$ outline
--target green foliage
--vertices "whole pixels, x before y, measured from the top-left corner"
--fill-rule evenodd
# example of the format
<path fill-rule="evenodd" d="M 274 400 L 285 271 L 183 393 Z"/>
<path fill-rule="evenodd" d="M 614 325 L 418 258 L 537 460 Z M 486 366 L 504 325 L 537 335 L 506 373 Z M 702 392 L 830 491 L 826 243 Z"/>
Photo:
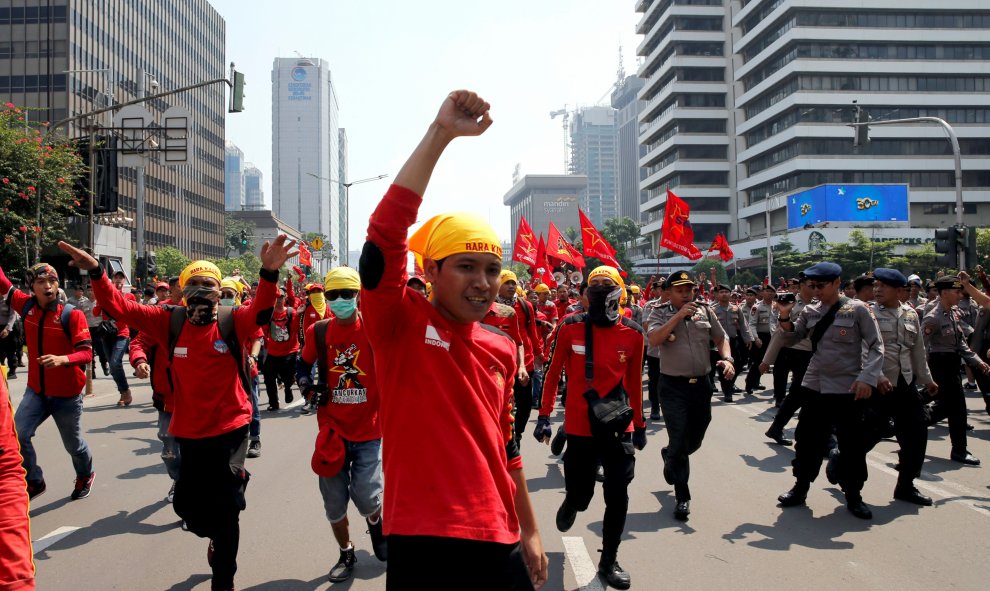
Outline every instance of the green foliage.
<path fill-rule="evenodd" d="M 726 284 L 728 281 L 727 273 L 724 264 L 719 260 L 707 258 L 703 258 L 691 268 L 690 272 L 697 277 L 699 273 L 704 272 L 708 280 L 712 281 L 712 283 L 719 283 Z"/>
<path fill-rule="evenodd" d="M 11 277 L 13 271 L 24 269 L 26 252 L 34 255 L 34 239 L 40 233 L 42 249 L 66 238 L 68 218 L 74 214 L 80 198 L 74 191 L 74 182 L 87 171 L 71 144 L 60 138 L 44 142 L 44 131 L 47 127 L 47 121 L 39 127 L 29 127 L 25 121 L 26 112 L 10 103 L 0 107 L 0 234 L 5 237 L 0 245 L 0 262 Z M 39 197 L 41 198 L 41 227 L 36 224 L 36 209 Z"/>
<path fill-rule="evenodd" d="M 307 243 L 307 247 L 314 253 L 314 265 L 316 259 L 321 259 L 333 261 L 339 259 L 331 242 L 324 234 L 313 232 L 303 234 L 303 240 Z M 311 244 L 316 238 L 320 238 L 323 242 L 323 248 L 318 251 L 313 250 Z"/>
<path fill-rule="evenodd" d="M 746 270 L 733 274 L 730 280 L 732 284 L 739 285 L 745 287 L 760 284 L 763 280 L 752 272 L 748 270 Z"/>
<path fill-rule="evenodd" d="M 508 266 L 508 270 L 509 270 L 515 273 L 519 281 L 519 285 L 524 286 L 529 284 L 532 278 L 529 268 L 522 263 L 516 262 L 511 262 Z"/>
<path fill-rule="evenodd" d="M 189 258 L 179 250 L 173 247 L 161 247 L 156 250 L 156 261 L 159 277 L 173 277 L 178 276 L 185 267 L 191 262 Z"/>
<path fill-rule="evenodd" d="M 258 251 L 260 247 L 255 237 L 257 230 L 256 225 L 247 221 L 240 219 L 230 215 L 225 215 L 224 222 L 224 234 L 225 238 L 224 245 L 228 257 L 231 253 L 254 252 Z M 248 239 L 248 244 L 245 248 L 241 244 L 241 232 L 245 233 Z"/>
<path fill-rule="evenodd" d="M 258 280 L 261 263 L 260 259 L 257 254 L 249 251 L 236 258 L 219 259 L 213 261 L 218 267 L 224 277 L 231 276 L 234 269 L 239 269 L 243 277 L 249 282 Z"/>

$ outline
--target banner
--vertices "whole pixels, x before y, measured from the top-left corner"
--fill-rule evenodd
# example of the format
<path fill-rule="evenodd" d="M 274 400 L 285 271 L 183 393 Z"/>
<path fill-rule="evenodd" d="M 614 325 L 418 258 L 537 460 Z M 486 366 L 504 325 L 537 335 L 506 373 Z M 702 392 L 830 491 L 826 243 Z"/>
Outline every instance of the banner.
<path fill-rule="evenodd" d="M 312 266 L 312 256 L 310 250 L 304 242 L 299 242 L 299 264 L 302 266 Z"/>
<path fill-rule="evenodd" d="M 660 247 L 667 248 L 692 260 L 699 260 L 703 255 L 693 242 L 694 238 L 693 229 L 689 220 L 690 209 L 687 204 L 668 189 L 663 225 L 661 233 Z"/>
<path fill-rule="evenodd" d="M 583 250 L 583 255 L 597 258 L 606 264 L 621 270 L 622 268 L 616 257 L 616 251 L 603 237 L 583 211 L 579 209 L 579 216 L 582 234 Z"/>
<path fill-rule="evenodd" d="M 524 217 L 520 217 L 518 229 L 516 234 L 512 259 L 513 260 L 524 264 L 531 268 L 536 266 L 537 247 L 536 238 L 532 229 Z"/>

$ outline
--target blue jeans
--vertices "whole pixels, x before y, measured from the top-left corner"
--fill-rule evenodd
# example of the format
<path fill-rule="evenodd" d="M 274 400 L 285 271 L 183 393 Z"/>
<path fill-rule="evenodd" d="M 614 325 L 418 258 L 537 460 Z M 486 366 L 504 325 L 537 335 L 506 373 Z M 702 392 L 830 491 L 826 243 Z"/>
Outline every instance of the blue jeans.
<path fill-rule="evenodd" d="M 179 471 L 181 464 L 181 456 L 178 445 L 174 437 L 168 431 L 172 417 L 172 413 L 161 411 L 158 414 L 158 437 L 161 441 L 163 445 L 161 457 L 169 475 L 172 480 L 177 480 L 179 475 Z"/>
<path fill-rule="evenodd" d="M 123 366 L 123 358 L 125 353 L 128 349 L 129 338 L 125 336 L 103 337 L 103 347 L 109 363 L 110 371 L 119 392 L 124 392 L 130 389 Z"/>
<path fill-rule="evenodd" d="M 542 394 L 544 378 L 543 371 L 534 369 L 530 376 L 533 386 L 533 407 L 539 414 L 539 411 L 542 406 Z"/>
<path fill-rule="evenodd" d="M 249 437 L 250 441 L 260 441 L 260 421 L 259 398 L 259 380 L 257 376 L 252 379 L 252 388 L 250 393 L 252 408 L 252 413 L 249 431 Z"/>
<path fill-rule="evenodd" d="M 15 425 L 23 459 L 22 465 L 27 472 L 27 481 L 43 481 L 43 471 L 37 463 L 37 457 L 32 441 L 38 427 L 50 416 L 54 419 L 66 451 L 70 454 L 77 477 L 84 478 L 93 473 L 93 460 L 89 447 L 82 437 L 81 417 L 83 406 L 82 394 L 69 398 L 41 396 L 28 387 L 18 407 L 15 417 Z"/>
<path fill-rule="evenodd" d="M 319 487 L 324 503 L 325 513 L 331 524 L 338 523 L 346 517 L 348 500 L 352 500 L 361 515 L 368 518 L 380 509 L 383 489 L 381 439 L 362 442 L 351 442 L 344 439 L 345 451 L 345 459 L 341 470 L 336 476 L 329 478 L 319 477 Z"/>

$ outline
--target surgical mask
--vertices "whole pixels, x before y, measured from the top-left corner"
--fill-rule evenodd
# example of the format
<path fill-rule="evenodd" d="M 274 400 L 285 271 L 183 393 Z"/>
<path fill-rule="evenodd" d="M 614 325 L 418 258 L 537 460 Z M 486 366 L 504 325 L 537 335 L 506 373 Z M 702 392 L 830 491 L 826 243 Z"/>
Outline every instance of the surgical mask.
<path fill-rule="evenodd" d="M 236 298 L 222 298 L 218 301 L 221 305 L 230 306 L 234 306 L 236 302 Z"/>
<path fill-rule="evenodd" d="M 216 320 L 216 309 L 220 299 L 220 290 L 215 288 L 196 285 L 188 285 L 183 288 L 183 296 L 186 306 L 186 313 L 188 321 L 195 325 L 204 325 Z"/>
<path fill-rule="evenodd" d="M 619 317 L 619 302 L 622 291 L 618 286 L 595 285 L 587 288 L 587 294 L 589 302 L 588 317 L 592 324 L 603 327 L 614 326 Z"/>
<path fill-rule="evenodd" d="M 355 313 L 357 306 L 357 298 L 346 299 L 342 298 L 338 298 L 329 302 L 330 309 L 337 318 L 348 319 Z"/>

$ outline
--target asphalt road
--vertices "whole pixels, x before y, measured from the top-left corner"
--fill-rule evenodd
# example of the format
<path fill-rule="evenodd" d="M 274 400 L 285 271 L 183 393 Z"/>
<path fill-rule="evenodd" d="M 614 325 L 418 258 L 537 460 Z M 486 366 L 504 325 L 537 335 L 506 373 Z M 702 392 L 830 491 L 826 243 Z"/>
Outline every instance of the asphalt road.
<path fill-rule="evenodd" d="M 967 467 L 949 461 L 948 431 L 943 425 L 930 430 L 928 456 L 918 488 L 935 499 L 935 507 L 921 508 L 892 499 L 896 443 L 884 440 L 869 457 L 870 474 L 863 496 L 874 512 L 873 521 L 861 521 L 846 512 L 840 491 L 822 477 L 814 484 L 806 508 L 779 509 L 775 497 L 792 485 L 789 464 L 794 451 L 771 444 L 763 435 L 774 411 L 767 392 L 729 404 L 713 401 L 713 421 L 702 449 L 692 457 L 692 513 L 688 522 L 673 520 L 673 493 L 660 474 L 659 450 L 667 441 L 661 422 L 650 423 L 648 447 L 637 455 L 637 475 L 630 488 L 630 508 L 619 560 L 639 589 L 900 589 L 987 589 L 990 567 L 986 560 L 990 546 L 990 467 Z M 85 400 L 84 429 L 95 458 L 96 482 L 90 498 L 69 502 L 74 475 L 51 420 L 39 429 L 35 442 L 49 489 L 30 510 L 39 588 L 53 591 L 82 589 L 209 590 L 206 541 L 184 531 L 165 497 L 170 482 L 161 463 L 148 382 L 134 382 L 135 405 L 118 409 L 112 379 L 98 378 L 95 397 Z M 326 574 L 338 556 L 309 462 L 316 433 L 315 419 L 298 414 L 298 402 L 276 414 L 262 413 L 263 457 L 249 460 L 248 510 L 242 514 L 237 589 L 256 591 L 328 589 Z M 603 506 L 599 489 L 591 506 L 565 535 L 555 530 L 554 515 L 563 497 L 562 463 L 527 433 L 522 448 L 528 480 L 550 562 L 549 590 L 601 589 L 593 571 L 597 564 Z M 352 508 L 351 519 L 358 560 L 353 579 L 334 588 L 362 590 L 384 590 L 384 564 L 374 559 L 362 520 Z M 970 451 L 990 463 L 990 421 L 977 394 L 970 394 Z M 442 556 L 433 564 L 423 564 L 424 580 L 409 582 L 410 589 L 429 589 L 431 573 L 443 574 Z M 16 405 L 24 382 L 22 377 L 10 383 Z"/>

